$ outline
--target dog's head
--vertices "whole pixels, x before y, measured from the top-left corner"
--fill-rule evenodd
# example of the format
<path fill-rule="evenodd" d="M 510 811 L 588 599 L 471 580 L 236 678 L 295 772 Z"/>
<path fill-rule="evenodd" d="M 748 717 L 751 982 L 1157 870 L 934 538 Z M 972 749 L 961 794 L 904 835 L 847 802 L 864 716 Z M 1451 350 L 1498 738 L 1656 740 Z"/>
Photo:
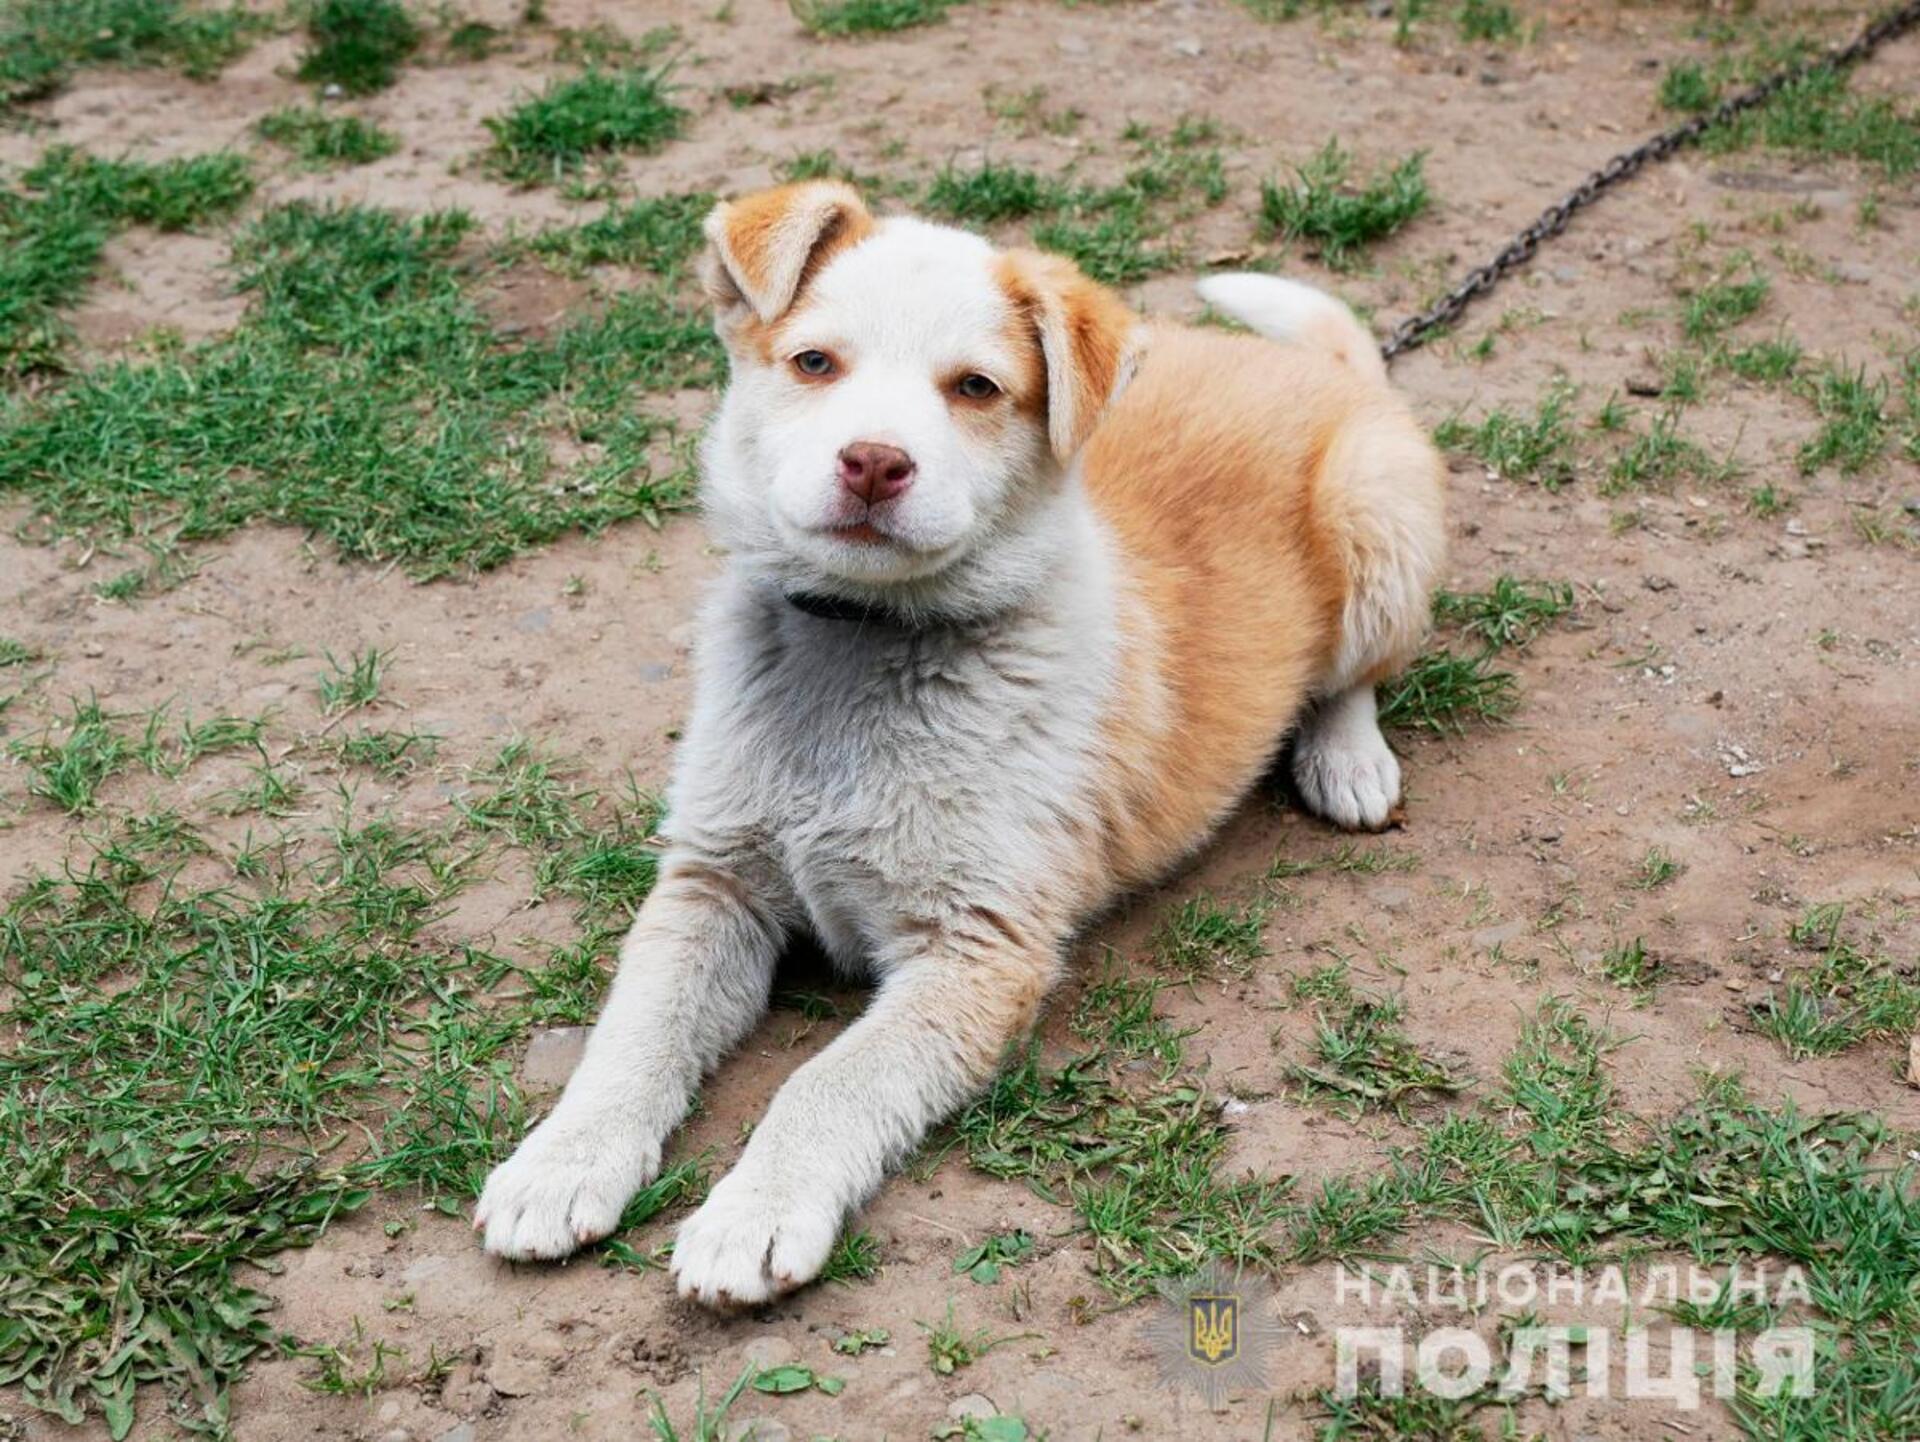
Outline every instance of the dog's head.
<path fill-rule="evenodd" d="M 1058 257 L 998 251 L 975 235 L 906 218 L 875 219 L 852 188 L 832 181 L 782 186 L 717 206 L 707 219 L 703 276 L 733 368 L 729 392 L 709 441 L 706 502 L 722 543 L 771 566 L 787 584 L 858 594 L 902 588 L 935 606 L 942 578 L 980 572 L 985 554 L 1014 535 L 1061 486 L 1064 470 L 1126 374 L 1133 317 L 1118 300 Z"/>

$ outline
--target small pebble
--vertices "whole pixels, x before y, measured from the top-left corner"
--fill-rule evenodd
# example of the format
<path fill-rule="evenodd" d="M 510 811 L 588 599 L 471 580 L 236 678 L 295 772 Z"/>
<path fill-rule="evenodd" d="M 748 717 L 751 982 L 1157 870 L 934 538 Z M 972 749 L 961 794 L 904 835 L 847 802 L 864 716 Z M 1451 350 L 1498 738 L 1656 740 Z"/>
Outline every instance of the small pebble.
<path fill-rule="evenodd" d="M 947 1408 L 947 1415 L 952 1418 L 963 1420 L 967 1418 L 988 1418 L 998 1415 L 998 1408 L 992 1399 L 984 1394 L 970 1393 L 955 1399 Z"/>

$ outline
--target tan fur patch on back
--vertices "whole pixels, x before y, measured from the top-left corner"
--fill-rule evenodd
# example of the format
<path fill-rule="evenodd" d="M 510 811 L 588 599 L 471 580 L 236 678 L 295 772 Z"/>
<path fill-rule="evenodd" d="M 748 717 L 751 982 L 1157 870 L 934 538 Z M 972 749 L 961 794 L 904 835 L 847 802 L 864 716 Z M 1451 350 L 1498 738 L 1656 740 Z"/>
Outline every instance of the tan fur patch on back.
<path fill-rule="evenodd" d="M 1327 493 L 1327 460 L 1337 435 L 1371 405 L 1372 394 L 1344 366 L 1254 339 L 1172 327 L 1153 327 L 1139 374 L 1108 411 L 1082 458 L 1089 497 L 1116 540 L 1127 584 L 1120 686 L 1109 713 L 1100 809 L 1109 880 L 1127 886 L 1156 876 L 1210 830 L 1253 781 L 1335 655 L 1349 582 L 1335 499 Z"/>

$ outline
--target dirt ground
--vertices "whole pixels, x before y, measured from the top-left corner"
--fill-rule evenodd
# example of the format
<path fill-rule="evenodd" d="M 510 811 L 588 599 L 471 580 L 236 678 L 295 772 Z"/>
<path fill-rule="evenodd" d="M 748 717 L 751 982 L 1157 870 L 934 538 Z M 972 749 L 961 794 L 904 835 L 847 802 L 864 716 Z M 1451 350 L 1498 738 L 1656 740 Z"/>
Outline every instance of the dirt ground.
<path fill-rule="evenodd" d="M 1410 1036 L 1486 1085 L 1542 996 L 1565 995 L 1630 1038 L 1611 1060 L 1624 1106 L 1654 1116 L 1685 1104 L 1700 1068 L 1739 1069 L 1759 1097 L 1876 1113 L 1905 1134 L 1920 1132 L 1920 1099 L 1891 1040 L 1797 1063 L 1749 1027 L 1746 1007 L 1787 965 L 1787 926 L 1809 902 L 1845 901 L 1891 955 L 1920 955 L 1920 574 L 1910 536 L 1920 473 L 1892 456 L 1858 476 L 1799 475 L 1793 455 L 1817 422 L 1804 400 L 1722 377 L 1687 415 L 1688 434 L 1743 476 L 1607 498 L 1586 474 L 1557 494 L 1453 461 L 1451 586 L 1477 589 L 1502 572 L 1572 582 L 1577 612 L 1514 659 L 1522 700 L 1512 724 L 1445 737 L 1403 733 L 1409 871 L 1307 874 L 1285 885 L 1253 974 L 1163 994 L 1214 1088 L 1243 1098 L 1227 1169 L 1319 1180 L 1371 1172 L 1408 1132 L 1389 1116 L 1354 1120 L 1296 1097 L 1283 1075 L 1311 1038 L 1286 981 L 1332 953 L 1351 957 L 1357 980 L 1404 995 Z M 815 1287 L 753 1315 L 724 1320 L 677 1303 L 664 1273 L 494 1262 L 461 1222 L 386 1195 L 259 1280 L 291 1334 L 343 1343 L 360 1327 L 409 1353 L 455 1359 L 441 1385 L 339 1397 L 311 1390 L 306 1359 L 263 1358 L 235 1396 L 236 1436 L 445 1442 L 645 1436 L 650 1391 L 682 1418 L 747 1364 L 796 1360 L 850 1379 L 842 1395 L 748 1396 L 732 1413 L 759 1437 L 917 1438 L 986 1400 L 1056 1439 L 1308 1437 L 1316 1424 L 1303 1394 L 1333 1381 L 1332 1328 L 1410 1319 L 1340 1298 L 1328 1267 L 1286 1269 L 1267 1395 L 1237 1394 L 1218 1412 L 1158 1384 L 1144 1306 L 1109 1312 L 1069 1212 L 949 1158 L 891 1183 L 864 1214 L 884 1267 L 871 1283 Z M 1446 26 L 1396 48 L 1390 22 L 1343 16 L 1270 25 L 1216 0 L 1067 5 L 1021 0 L 959 5 L 944 24 L 864 41 L 820 41 L 768 0 L 724 7 L 550 0 L 552 25 L 681 26 L 688 135 L 623 172 L 638 193 L 755 187 L 794 153 L 829 147 L 860 173 L 912 174 L 986 155 L 1051 171 L 1138 119 L 1161 127 L 1200 111 L 1225 125 L 1232 199 L 1194 221 L 1193 258 L 1256 251 L 1255 186 L 1337 134 L 1367 160 L 1424 148 L 1437 206 L 1350 276 L 1289 260 L 1392 320 L 1486 254 L 1582 173 L 1665 120 L 1652 101 L 1661 64 L 1697 50 L 1692 7 L 1541 7 L 1530 44 L 1466 45 Z M 197 576 L 134 605 L 101 604 L 73 552 L 0 538 L 0 629 L 59 657 L 58 689 L 134 708 L 170 698 L 320 725 L 313 701 L 262 653 L 385 648 L 408 722 L 444 734 L 443 768 L 479 762 L 511 734 L 535 736 L 603 777 L 663 782 L 688 700 L 689 617 L 718 560 L 685 517 L 557 543 L 474 579 L 415 585 L 396 572 L 344 565 L 289 531 L 256 528 L 205 549 Z M 1503 405 L 1529 414 L 1558 370 L 1579 386 L 1581 416 L 1655 372 L 1682 281 L 1701 256 L 1752 248 L 1774 277 L 1766 325 L 1785 323 L 1811 353 L 1872 359 L 1913 337 L 1920 267 L 1920 193 L 1856 166 L 1758 151 L 1679 157 L 1605 201 L 1450 339 L 1397 363 L 1394 376 L 1429 421 Z M 579 213 L 553 190 L 510 189 L 473 166 L 481 118 L 549 69 L 543 48 L 521 46 L 471 66 L 416 66 L 361 108 L 404 138 L 399 155 L 341 173 L 273 173 L 260 200 L 326 195 L 406 209 L 460 204 L 498 231 Z M 269 37 L 208 86 L 162 71 L 89 71 L 31 112 L 44 129 L 0 134 L 0 160 L 24 165 L 49 140 L 158 156 L 243 144 L 259 115 L 307 95 L 289 73 L 295 40 Z M 87 354 L 111 355 L 154 325 L 216 335 L 240 315 L 217 240 L 134 232 L 112 243 L 109 270 L 74 318 Z M 1247 895 L 1276 861 L 1328 858 L 1347 842 L 1275 793 L 1252 799 L 1198 864 L 1086 936 L 1047 1040 L 1064 1046 L 1066 1004 L 1107 948 L 1135 957 L 1165 906 L 1200 890 Z M 841 1026 L 777 1012 L 715 1079 L 676 1156 L 709 1146 L 723 1168 L 783 1077 Z M 1736 1436 L 1724 1413 L 1583 1398 L 1525 1416 L 1553 1439 Z M 938 1321 L 951 1301 L 962 1324 L 1030 1335 L 944 1378 L 929 1370 L 916 1321 Z M 470 893 L 441 928 L 506 949 L 541 926 L 504 884 Z M 58 861 L 69 833 L 7 782 L 6 878 Z M 953 1275 L 957 1249 L 1015 1226 L 1038 1238 L 1038 1256 L 993 1289 Z M 1597 972 L 1603 948 L 1636 934 L 1668 962 L 1670 977 L 1643 1006 Z M 1087 119 L 1067 136 L 995 119 L 981 97 L 1032 90 Z M 1920 73 L 1920 37 L 1892 45 L 1856 84 L 1890 89 Z M 1146 310 L 1195 315 L 1190 267 L 1136 289 Z M 548 322 L 578 298 L 563 282 L 526 277 L 513 304 Z M 723 86 L 808 76 L 792 96 L 736 109 Z M 1658 891 L 1631 886 L 1641 856 L 1657 845 L 1685 868 Z M 828 1350 L 842 1329 L 882 1327 L 892 1345 L 854 1360 Z M 1745 490 L 1772 480 L 1798 499 L 1785 515 L 1750 514 Z M 23 1411 L 17 1436 L 94 1436 Z M 426 778 L 394 795 L 403 813 L 443 803 Z M 1855 523 L 1862 504 L 1894 520 L 1892 541 Z M 1467 352 L 1506 312 L 1515 316 L 1483 360 Z M 1844 34 L 1845 9 L 1794 18 Z M 1880 198 L 1875 229 L 1855 220 L 1869 189 Z M 1659 404 L 1625 397 L 1640 426 Z"/>

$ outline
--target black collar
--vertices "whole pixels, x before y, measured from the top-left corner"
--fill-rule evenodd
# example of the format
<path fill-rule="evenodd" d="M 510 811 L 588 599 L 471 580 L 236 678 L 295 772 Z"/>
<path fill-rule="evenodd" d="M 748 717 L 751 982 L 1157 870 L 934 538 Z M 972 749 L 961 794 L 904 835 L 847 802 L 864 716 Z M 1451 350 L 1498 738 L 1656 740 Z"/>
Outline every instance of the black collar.
<path fill-rule="evenodd" d="M 932 621 L 914 619 L 884 604 L 817 592 L 785 592 L 783 597 L 789 605 L 802 613 L 822 620 L 883 625 L 902 630 L 913 631 L 924 629 Z"/>

